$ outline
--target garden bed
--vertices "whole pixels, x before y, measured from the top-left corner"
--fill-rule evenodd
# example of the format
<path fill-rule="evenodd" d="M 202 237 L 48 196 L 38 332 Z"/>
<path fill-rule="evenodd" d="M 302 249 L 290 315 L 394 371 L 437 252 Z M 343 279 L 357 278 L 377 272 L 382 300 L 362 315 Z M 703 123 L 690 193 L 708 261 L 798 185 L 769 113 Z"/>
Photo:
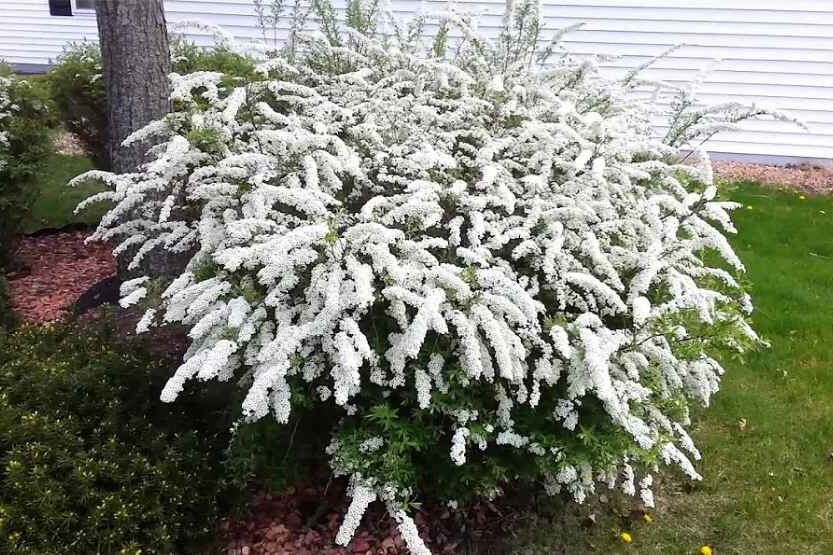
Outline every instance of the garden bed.
<path fill-rule="evenodd" d="M 717 161 L 712 163 L 716 174 L 721 178 L 727 181 L 740 181 L 753 182 L 781 188 L 791 188 L 812 194 L 828 195 L 833 193 L 833 167 L 829 166 L 825 167 L 808 165 L 797 165 L 777 166 L 726 161 Z"/>
<path fill-rule="evenodd" d="M 115 266 L 110 245 L 99 243 L 84 243 L 89 234 L 85 231 L 60 231 L 21 237 L 16 256 L 19 269 L 8 276 L 11 296 L 11 306 L 23 321 L 31 323 L 45 323 L 58 319 L 81 294 L 93 285 L 108 277 L 115 275 Z"/>

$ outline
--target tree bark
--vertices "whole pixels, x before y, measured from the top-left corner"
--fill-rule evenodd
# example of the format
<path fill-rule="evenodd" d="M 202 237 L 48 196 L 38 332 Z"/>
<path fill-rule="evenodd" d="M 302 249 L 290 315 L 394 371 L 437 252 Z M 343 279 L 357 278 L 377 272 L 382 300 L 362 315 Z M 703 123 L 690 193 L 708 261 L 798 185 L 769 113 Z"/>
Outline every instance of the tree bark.
<path fill-rule="evenodd" d="M 130 133 L 163 116 L 170 111 L 168 76 L 171 70 L 168 36 L 162 0 L 96 0 L 96 11 L 103 65 L 103 77 L 107 91 L 108 129 L 108 151 L 113 170 L 120 173 L 133 171 L 143 162 L 147 145 L 138 144 L 122 148 L 121 143 Z"/>
<path fill-rule="evenodd" d="M 127 136 L 151 122 L 163 118 L 171 109 L 168 76 L 171 71 L 171 63 L 163 0 L 96 0 L 96 11 L 103 65 L 103 77 L 107 93 L 108 144 L 107 148 L 112 170 L 118 173 L 134 172 L 144 160 L 146 152 L 151 145 L 138 143 L 127 147 L 120 145 Z M 137 248 L 128 249 L 117 258 L 117 274 L 122 280 L 143 275 L 170 277 L 180 273 L 193 253 L 174 254 L 159 246 L 146 254 L 138 269 L 128 270 L 127 266 L 137 252 Z"/>

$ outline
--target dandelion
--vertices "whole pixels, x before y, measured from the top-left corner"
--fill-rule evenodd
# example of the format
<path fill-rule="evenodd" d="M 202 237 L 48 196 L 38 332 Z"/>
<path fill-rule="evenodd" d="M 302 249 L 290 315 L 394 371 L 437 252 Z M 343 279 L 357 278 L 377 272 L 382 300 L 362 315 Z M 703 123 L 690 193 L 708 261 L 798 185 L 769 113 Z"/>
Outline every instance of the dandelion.
<path fill-rule="evenodd" d="M 633 540 L 631 534 L 624 531 L 620 533 L 619 537 L 621 541 L 627 544 L 631 544 Z"/>
<path fill-rule="evenodd" d="M 704 545 L 698 550 L 699 555 L 712 555 L 713 553 L 713 549 L 708 545 Z"/>
<path fill-rule="evenodd" d="M 649 514 L 645 513 L 643 516 L 643 520 L 646 524 L 650 524 L 653 522 L 653 518 Z"/>

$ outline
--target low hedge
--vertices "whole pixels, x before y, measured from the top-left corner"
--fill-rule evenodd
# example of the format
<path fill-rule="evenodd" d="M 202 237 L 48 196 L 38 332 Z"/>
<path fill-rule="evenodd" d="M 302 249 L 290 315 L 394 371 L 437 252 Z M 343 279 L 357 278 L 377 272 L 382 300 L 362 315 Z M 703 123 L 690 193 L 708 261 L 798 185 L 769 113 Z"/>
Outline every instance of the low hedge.
<path fill-rule="evenodd" d="M 229 416 L 204 400 L 166 406 L 157 400 L 171 361 L 152 354 L 142 342 L 117 339 L 117 332 L 103 325 L 74 323 L 21 329 L 13 333 L 0 333 L 0 553 L 178 553 L 203 552 L 214 539 L 223 496 L 222 457 L 229 440 Z"/>

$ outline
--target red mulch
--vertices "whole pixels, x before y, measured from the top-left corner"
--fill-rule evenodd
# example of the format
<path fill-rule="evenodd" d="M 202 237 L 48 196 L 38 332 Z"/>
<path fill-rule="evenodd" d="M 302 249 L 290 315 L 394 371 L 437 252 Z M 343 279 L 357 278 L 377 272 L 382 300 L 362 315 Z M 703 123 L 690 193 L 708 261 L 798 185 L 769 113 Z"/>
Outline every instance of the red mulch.
<path fill-rule="evenodd" d="M 109 245 L 100 243 L 84 243 L 90 233 L 81 231 L 69 231 L 37 236 L 21 237 L 14 261 L 21 267 L 7 276 L 9 281 L 12 308 L 23 321 L 30 323 L 44 323 L 56 320 L 65 313 L 66 309 L 88 288 L 100 281 L 115 274 L 115 263 Z"/>
<path fill-rule="evenodd" d="M 810 194 L 826 195 L 833 194 L 833 166 L 815 166 L 809 165 L 773 166 L 725 161 L 714 161 L 713 165 L 716 175 L 724 179 L 734 181 L 752 181 L 764 184 L 797 189 Z"/>
<path fill-rule="evenodd" d="M 294 486 L 282 495 L 262 495 L 252 504 L 249 515 L 238 520 L 228 519 L 221 524 L 221 533 L 229 555 L 403 555 L 409 553 L 398 531 L 396 523 L 390 518 L 381 502 L 374 502 L 368 509 L 354 537 L 347 547 L 337 546 L 334 541 L 349 503 L 341 487 L 324 488 L 319 483 Z M 480 502 L 467 512 L 451 511 L 441 507 L 427 507 L 413 515 L 422 539 L 433 553 L 444 554 L 460 553 L 477 546 L 500 547 L 523 517 L 517 507 L 504 506 L 500 508 L 489 502 Z"/>

